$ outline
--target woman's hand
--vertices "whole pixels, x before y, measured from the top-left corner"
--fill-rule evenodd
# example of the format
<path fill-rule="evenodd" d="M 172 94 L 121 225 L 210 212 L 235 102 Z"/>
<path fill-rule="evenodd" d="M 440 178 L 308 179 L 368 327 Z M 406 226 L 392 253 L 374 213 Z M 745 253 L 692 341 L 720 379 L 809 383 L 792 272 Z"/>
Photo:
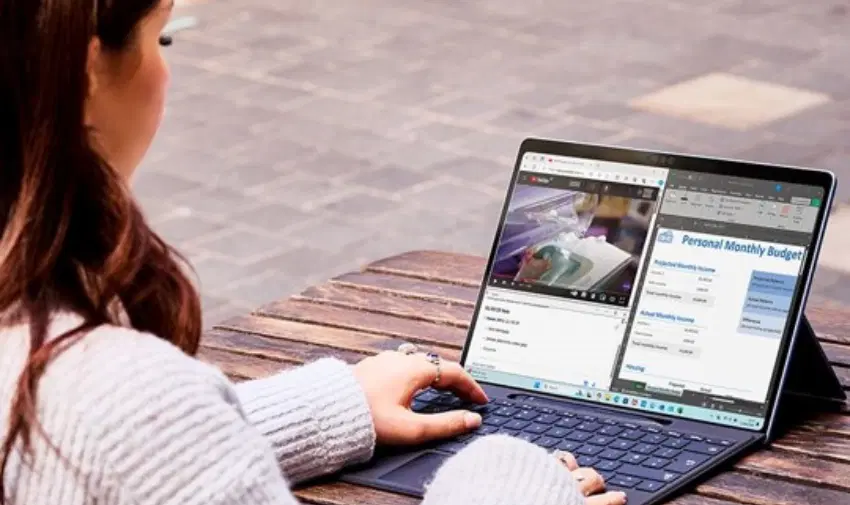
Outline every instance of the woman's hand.
<path fill-rule="evenodd" d="M 626 495 L 622 492 L 602 492 L 606 489 L 603 477 L 597 472 L 590 468 L 580 468 L 575 458 L 572 454 L 561 451 L 556 451 L 555 455 L 560 462 L 570 471 L 577 481 L 580 492 L 586 497 L 586 505 L 622 505 L 626 503 Z"/>
<path fill-rule="evenodd" d="M 435 439 L 448 438 L 478 428 L 482 422 L 479 414 L 466 411 L 454 411 L 436 414 L 418 414 L 409 409 L 414 395 L 421 390 L 431 386 L 437 376 L 437 367 L 421 354 L 408 355 L 397 352 L 385 352 L 376 356 L 367 358 L 354 366 L 354 373 L 365 393 L 372 413 L 378 443 L 399 445 L 418 444 Z M 461 398 L 477 403 L 487 403 L 487 397 L 482 389 L 467 372 L 454 362 L 442 361 L 440 365 L 440 381 L 434 388 L 451 390 Z"/>

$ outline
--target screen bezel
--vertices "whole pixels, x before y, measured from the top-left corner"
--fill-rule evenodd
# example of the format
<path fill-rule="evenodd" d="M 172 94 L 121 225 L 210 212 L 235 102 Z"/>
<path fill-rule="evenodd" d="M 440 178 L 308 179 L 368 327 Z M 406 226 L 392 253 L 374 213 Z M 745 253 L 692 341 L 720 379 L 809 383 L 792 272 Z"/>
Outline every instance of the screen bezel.
<path fill-rule="evenodd" d="M 832 205 L 837 180 L 832 172 L 807 168 L 700 156 L 696 155 L 550 140 L 539 138 L 527 138 L 521 144 L 507 191 L 493 242 L 461 355 L 460 364 L 465 367 L 467 355 L 488 283 L 510 203 L 510 198 L 517 182 L 523 158 L 529 152 L 547 155 L 573 157 L 596 161 L 622 163 L 674 170 L 680 170 L 821 187 L 824 193 L 813 232 L 813 238 L 801 272 L 802 283 L 799 283 L 789 311 L 790 316 L 783 333 L 765 404 L 765 421 L 758 430 L 736 427 L 751 432 L 771 433 L 778 406 L 779 392 L 782 388 L 790 361 L 790 353 L 810 290 L 815 265 L 823 240 L 829 210 Z M 625 406 L 612 405 L 592 400 L 554 395 L 547 396 L 607 407 L 634 413 L 643 411 Z M 683 416 L 664 414 L 668 418 L 689 419 Z M 523 390 L 546 395 L 536 390 L 517 388 Z M 704 421 L 711 424 L 727 425 L 710 421 Z"/>

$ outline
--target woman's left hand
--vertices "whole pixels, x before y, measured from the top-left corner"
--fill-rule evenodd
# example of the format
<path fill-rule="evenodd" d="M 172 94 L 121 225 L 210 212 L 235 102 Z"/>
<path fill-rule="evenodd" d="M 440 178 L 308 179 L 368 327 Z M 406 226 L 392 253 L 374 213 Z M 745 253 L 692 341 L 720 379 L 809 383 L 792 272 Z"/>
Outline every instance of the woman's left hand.
<path fill-rule="evenodd" d="M 459 398 L 482 404 L 488 401 L 485 392 L 461 366 L 455 362 L 442 361 L 440 365 L 440 376 L 438 384 L 432 384 L 437 377 L 437 367 L 421 354 L 408 355 L 397 352 L 386 352 L 367 358 L 354 366 L 354 373 L 366 395 L 373 418 L 378 443 L 395 445 L 420 444 L 431 440 L 452 437 L 478 428 L 481 423 L 481 415 L 467 411 L 453 411 L 435 414 L 418 414 L 409 409 L 415 394 L 430 386 L 453 391 Z"/>

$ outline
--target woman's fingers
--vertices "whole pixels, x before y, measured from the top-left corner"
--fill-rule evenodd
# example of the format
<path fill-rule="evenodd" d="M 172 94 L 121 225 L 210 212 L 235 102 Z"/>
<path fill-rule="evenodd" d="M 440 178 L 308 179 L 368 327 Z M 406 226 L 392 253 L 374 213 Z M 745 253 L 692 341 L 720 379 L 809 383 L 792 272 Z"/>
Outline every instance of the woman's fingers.
<path fill-rule="evenodd" d="M 553 454 L 568 470 L 572 471 L 578 469 L 578 464 L 576 459 L 570 452 L 556 450 Z"/>
<path fill-rule="evenodd" d="M 479 414 L 467 411 L 459 410 L 434 414 L 419 414 L 408 411 L 398 419 L 398 425 L 394 431 L 400 435 L 398 440 L 391 441 L 391 443 L 410 444 L 419 444 L 433 440 L 448 439 L 468 432 L 480 427 L 482 419 Z"/>
<path fill-rule="evenodd" d="M 586 468 L 582 467 L 572 471 L 572 474 L 576 480 L 580 491 L 585 496 L 589 496 L 600 492 L 605 489 L 605 485 L 604 480 L 600 474 L 591 468 Z"/>
<path fill-rule="evenodd" d="M 626 503 L 626 496 L 624 492 L 614 491 L 593 496 L 586 499 L 586 505 L 622 505 Z"/>
<path fill-rule="evenodd" d="M 486 394 L 479 384 L 457 363 L 443 360 L 440 361 L 440 372 L 439 382 L 433 383 L 437 377 L 437 366 L 429 361 L 425 356 L 415 355 L 411 357 L 419 362 L 418 368 L 422 372 L 418 375 L 419 381 L 417 387 L 422 388 L 432 386 L 438 389 L 449 390 L 457 394 L 461 398 L 481 404 L 487 403 L 488 399 Z"/>

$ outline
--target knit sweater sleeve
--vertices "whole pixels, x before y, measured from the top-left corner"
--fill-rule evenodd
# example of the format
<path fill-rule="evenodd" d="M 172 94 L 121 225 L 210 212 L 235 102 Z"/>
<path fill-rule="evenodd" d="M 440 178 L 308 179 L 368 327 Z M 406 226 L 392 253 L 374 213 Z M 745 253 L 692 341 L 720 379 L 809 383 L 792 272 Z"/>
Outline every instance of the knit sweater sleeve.
<path fill-rule="evenodd" d="M 428 487 L 423 505 L 585 505 L 585 497 L 579 492 L 575 479 L 559 462 L 542 448 L 516 438 L 503 435 L 492 435 L 476 440 L 443 464 Z"/>
<path fill-rule="evenodd" d="M 89 436 L 97 440 L 93 458 L 99 459 L 104 473 L 101 480 L 105 489 L 99 495 L 104 502 L 139 505 L 293 505 L 297 502 L 291 493 L 270 445 L 261 432 L 254 428 L 235 399 L 232 384 L 218 371 L 185 355 L 170 344 L 150 336 L 123 329 L 110 329 L 109 334 L 99 330 L 83 340 L 94 353 L 110 356 L 111 360 L 95 359 L 102 368 L 89 374 L 84 420 Z M 290 424 L 297 425 L 306 423 L 296 416 Z"/>
<path fill-rule="evenodd" d="M 374 432 L 365 398 L 347 364 L 329 359 L 259 380 L 233 385 L 220 372 L 181 353 L 169 343 L 125 329 L 112 329 L 87 337 L 79 353 L 95 355 L 66 363 L 52 370 L 56 381 L 75 374 L 84 380 L 56 388 L 73 406 L 76 421 L 55 439 L 66 453 L 83 438 L 97 442 L 75 458 L 87 471 L 102 473 L 97 498 L 105 503 L 144 505 L 297 505 L 288 483 L 334 471 L 349 463 L 370 458 L 374 441 Z M 518 502 L 533 505 L 581 505 L 583 501 L 568 473 L 542 449 L 515 439 L 499 436 L 482 438 L 448 460 L 428 488 L 425 505 L 498 505 Z"/>
<path fill-rule="evenodd" d="M 364 462 L 371 458 L 375 442 L 375 433 L 366 397 L 353 374 L 350 365 L 336 359 L 323 359 L 308 365 L 263 379 L 239 383 L 235 388 L 239 403 L 247 420 L 260 431 L 273 448 L 276 458 L 288 479 L 293 483 L 334 472 L 347 464 Z"/>

